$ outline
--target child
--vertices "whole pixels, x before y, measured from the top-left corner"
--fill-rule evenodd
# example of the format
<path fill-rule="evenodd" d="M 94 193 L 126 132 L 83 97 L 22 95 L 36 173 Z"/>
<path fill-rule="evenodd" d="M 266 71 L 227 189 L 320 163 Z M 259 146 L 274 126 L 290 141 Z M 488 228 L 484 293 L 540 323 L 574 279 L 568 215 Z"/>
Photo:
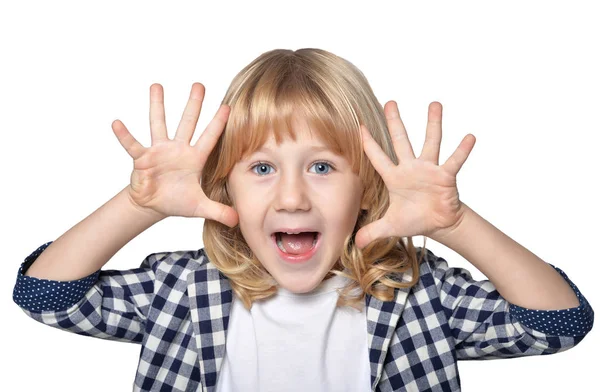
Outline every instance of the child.
<path fill-rule="evenodd" d="M 79 334 L 142 344 L 134 390 L 221 391 L 460 391 L 457 360 L 552 354 L 576 346 L 593 327 L 593 309 L 564 271 L 544 262 L 486 222 L 458 198 L 456 176 L 474 145 L 474 136 L 467 136 L 444 165 L 437 164 L 441 137 L 441 104 L 430 104 L 426 143 L 421 156 L 416 160 L 394 101 L 381 108 L 363 74 L 349 62 L 322 49 L 272 50 L 256 58 L 235 77 L 217 113 L 194 146 L 190 146 L 204 95 L 203 85 L 195 84 L 173 141 L 167 138 L 161 85 L 150 86 L 150 114 L 152 146 L 144 149 L 118 120 L 112 126 L 119 141 L 135 162 L 130 184 L 99 209 L 55 241 L 43 244 L 20 265 L 12 299 L 34 320 Z M 203 249 L 149 254 L 138 268 L 124 271 L 100 269 L 120 248 L 152 225 L 169 216 L 204 217 Z M 491 280 L 475 281 L 466 269 L 449 267 L 446 261 L 426 248 L 414 247 L 411 236 L 426 235 L 458 252 Z M 85 248 L 86 259 L 77 258 Z"/>

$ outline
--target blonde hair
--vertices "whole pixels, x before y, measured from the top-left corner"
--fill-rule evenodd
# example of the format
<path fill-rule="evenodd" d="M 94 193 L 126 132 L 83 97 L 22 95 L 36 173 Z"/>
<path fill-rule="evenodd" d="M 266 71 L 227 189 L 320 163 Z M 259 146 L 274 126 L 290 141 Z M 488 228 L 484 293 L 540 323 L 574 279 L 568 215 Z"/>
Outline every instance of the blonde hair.
<path fill-rule="evenodd" d="M 389 205 L 389 195 L 385 184 L 364 153 L 359 127 L 363 123 L 382 149 L 394 163 L 399 164 L 388 131 L 383 109 L 362 72 L 347 60 L 321 49 L 305 48 L 296 50 L 277 49 L 263 53 L 244 68 L 235 76 L 221 103 L 231 107 L 227 124 L 218 142 L 208 158 L 202 173 L 201 184 L 206 195 L 211 199 L 229 206 L 233 205 L 227 190 L 227 178 L 236 162 L 260 148 L 272 131 L 278 145 L 282 140 L 284 133 L 296 141 L 292 121 L 296 115 L 306 120 L 309 127 L 333 152 L 343 156 L 350 162 L 353 172 L 358 174 L 365 189 L 362 200 L 370 206 L 368 210 L 361 210 L 352 234 L 346 237 L 340 258 L 324 279 L 340 274 L 350 279 L 350 283 L 339 291 L 338 307 L 346 305 L 362 309 L 366 293 L 384 301 L 393 301 L 395 288 L 410 288 L 419 280 L 419 268 L 424 252 L 419 260 L 411 237 L 407 237 L 407 245 L 400 236 L 375 240 L 360 251 L 354 244 L 354 236 L 360 228 L 383 217 Z M 204 223 L 203 240 L 208 259 L 229 279 L 234 292 L 249 311 L 254 301 L 268 298 L 276 294 L 278 284 L 255 256 L 243 237 L 239 225 L 231 228 L 217 221 L 206 219 Z M 399 275 L 412 270 L 411 282 L 402 282 Z"/>

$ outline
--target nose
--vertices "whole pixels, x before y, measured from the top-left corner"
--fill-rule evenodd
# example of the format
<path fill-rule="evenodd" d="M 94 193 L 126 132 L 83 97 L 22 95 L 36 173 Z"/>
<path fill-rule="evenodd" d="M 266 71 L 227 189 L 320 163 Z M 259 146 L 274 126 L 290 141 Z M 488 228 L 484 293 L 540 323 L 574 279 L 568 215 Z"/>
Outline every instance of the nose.
<path fill-rule="evenodd" d="M 276 210 L 283 210 L 293 212 L 297 210 L 310 210 L 310 201 L 307 192 L 307 185 L 305 179 L 300 175 L 291 173 L 293 174 L 282 175 L 281 180 L 276 188 L 276 192 L 274 204 Z"/>

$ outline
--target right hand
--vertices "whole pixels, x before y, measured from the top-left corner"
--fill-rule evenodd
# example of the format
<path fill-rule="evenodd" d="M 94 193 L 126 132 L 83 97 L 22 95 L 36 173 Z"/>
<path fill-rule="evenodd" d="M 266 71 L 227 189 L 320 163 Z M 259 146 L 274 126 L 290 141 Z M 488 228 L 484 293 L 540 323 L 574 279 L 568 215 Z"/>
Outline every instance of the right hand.
<path fill-rule="evenodd" d="M 221 105 L 215 116 L 201 135 L 193 147 L 190 144 L 201 110 L 205 89 L 201 83 L 193 83 L 190 96 L 173 140 L 168 138 L 165 120 L 163 87 L 159 84 L 150 85 L 150 122 L 152 145 L 148 148 L 143 147 L 130 133 L 120 120 L 115 120 L 112 124 L 112 128 L 120 143 L 134 160 L 134 169 L 131 175 L 131 182 L 128 187 L 130 199 L 135 206 L 159 215 L 161 218 L 171 216 L 200 217 L 218 221 L 230 227 L 236 227 L 240 217 L 232 207 L 213 201 L 206 196 L 200 184 L 202 171 L 208 156 L 216 144 L 227 122 L 230 110 L 228 105 Z"/>

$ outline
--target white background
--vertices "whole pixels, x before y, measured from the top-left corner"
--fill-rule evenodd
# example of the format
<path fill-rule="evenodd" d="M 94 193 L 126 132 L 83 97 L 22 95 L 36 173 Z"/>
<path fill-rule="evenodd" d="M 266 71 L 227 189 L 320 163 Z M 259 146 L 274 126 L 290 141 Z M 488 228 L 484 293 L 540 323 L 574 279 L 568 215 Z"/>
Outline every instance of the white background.
<path fill-rule="evenodd" d="M 1 296 L 3 348 L 1 390 L 40 391 L 131 391 L 141 346 L 86 337 L 47 327 L 28 318 L 11 299 L 19 263 L 41 244 L 55 239 L 104 204 L 128 183 L 133 163 L 109 127 L 114 119 L 121 119 L 141 144 L 150 146 L 148 118 L 149 86 L 156 81 L 164 86 L 168 129 L 172 138 L 194 81 L 206 85 L 206 96 L 193 144 L 212 118 L 233 76 L 258 55 L 274 48 L 319 47 L 350 60 L 366 74 L 381 104 L 396 99 L 417 157 L 424 142 L 427 105 L 436 99 L 444 105 L 443 130 L 440 163 L 444 163 L 466 134 L 473 133 L 478 141 L 457 178 L 461 199 L 483 217 L 543 259 L 563 269 L 596 309 L 600 309 L 598 286 L 598 186 L 599 106 L 598 13 L 591 2 L 475 2 L 325 2 L 202 2 L 188 3 L 103 1 L 93 5 L 65 1 L 5 3 L 0 6 L 1 68 L 0 77 L 2 246 Z M 590 390 L 597 382 L 597 366 L 591 363 L 599 343 L 597 326 L 576 348 L 554 355 L 487 361 L 458 362 L 463 391 Z M 202 248 L 203 219 L 171 217 L 150 228 L 124 247 L 106 264 L 105 269 L 134 269 L 149 253 Z M 453 265 L 468 268 L 478 280 L 486 277 L 453 251 L 428 238 L 427 247 Z M 423 236 L 414 238 L 417 245 L 423 245 Z"/>

